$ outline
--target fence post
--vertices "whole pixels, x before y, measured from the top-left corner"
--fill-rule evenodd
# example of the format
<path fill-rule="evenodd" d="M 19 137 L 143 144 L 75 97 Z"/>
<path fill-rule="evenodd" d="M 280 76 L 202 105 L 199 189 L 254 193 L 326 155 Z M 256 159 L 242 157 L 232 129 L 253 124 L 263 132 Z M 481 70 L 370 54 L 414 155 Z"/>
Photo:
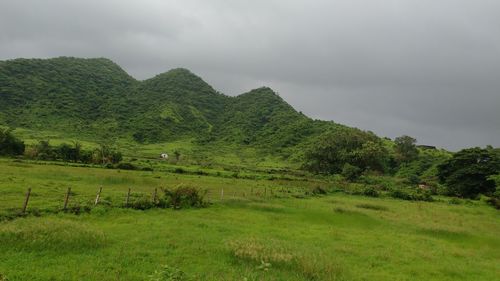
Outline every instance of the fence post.
<path fill-rule="evenodd" d="M 23 215 L 26 211 L 30 196 L 31 192 L 31 188 L 28 188 L 25 199 L 22 210 Z"/>
<path fill-rule="evenodd" d="M 131 188 L 128 188 L 128 192 L 127 193 L 125 206 L 127 207 L 129 206 L 129 202 L 130 198 Z"/>
<path fill-rule="evenodd" d="M 103 188 L 102 185 L 99 189 L 99 190 L 96 196 L 95 203 L 94 205 L 97 205 L 99 202 L 100 196 Z"/>
<path fill-rule="evenodd" d="M 156 204 L 157 198 L 157 188 L 154 189 L 153 198 L 153 204 Z"/>
<path fill-rule="evenodd" d="M 63 210 L 66 210 L 67 208 L 68 203 L 71 191 L 71 187 L 68 187 L 67 192 L 65 198 Z"/>
<path fill-rule="evenodd" d="M 223 200 L 224 192 L 223 186 L 221 189 L 221 200 Z"/>

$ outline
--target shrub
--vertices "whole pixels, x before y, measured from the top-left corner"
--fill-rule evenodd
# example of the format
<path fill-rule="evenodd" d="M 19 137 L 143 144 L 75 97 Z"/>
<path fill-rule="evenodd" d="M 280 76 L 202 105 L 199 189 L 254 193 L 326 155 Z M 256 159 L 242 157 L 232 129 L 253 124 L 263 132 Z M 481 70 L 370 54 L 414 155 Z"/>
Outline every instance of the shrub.
<path fill-rule="evenodd" d="M 352 181 L 357 179 L 361 175 L 362 171 L 359 167 L 351 165 L 352 164 L 347 163 L 343 166 L 341 174 L 348 180 Z"/>
<path fill-rule="evenodd" d="M 170 207 L 175 209 L 195 207 L 197 208 L 201 207 L 205 207 L 207 204 L 204 198 L 206 194 L 206 191 L 204 192 L 197 188 L 185 186 L 179 186 L 172 189 L 164 189 L 164 197 L 160 200 L 160 204 L 164 207 Z"/>
<path fill-rule="evenodd" d="M 146 196 L 137 196 L 137 198 L 129 203 L 129 207 L 133 209 L 141 210 L 145 210 L 153 208 L 155 206 L 151 200 L 151 199 Z"/>
<path fill-rule="evenodd" d="M 453 197 L 455 198 L 451 198 L 448 202 L 448 203 L 453 205 L 457 205 L 461 204 L 461 203 L 460 199 Z"/>
<path fill-rule="evenodd" d="M 24 142 L 20 140 L 13 136 L 10 129 L 4 130 L 0 129 L 0 155 L 7 155 L 11 156 L 16 155 L 21 155 L 23 154 L 25 150 L 25 146 Z"/>
<path fill-rule="evenodd" d="M 70 213 L 77 215 L 84 213 L 88 213 L 91 211 L 91 207 L 87 204 L 79 203 L 75 203 L 69 206 L 68 206 L 65 212 Z"/>
<path fill-rule="evenodd" d="M 500 211 L 500 198 L 492 197 L 488 199 L 487 202 L 491 205 L 497 209 L 499 209 Z"/>
<path fill-rule="evenodd" d="M 181 168 L 175 168 L 174 171 L 174 173 L 182 174 L 185 173 L 185 170 Z"/>
<path fill-rule="evenodd" d="M 378 205 L 371 204 L 365 203 L 360 204 L 356 205 L 356 207 L 366 209 L 381 211 L 387 211 L 388 209 L 387 207 Z"/>
<path fill-rule="evenodd" d="M 389 193 L 391 197 L 405 200 L 416 201 L 433 201 L 433 199 L 430 191 L 417 189 L 419 190 L 410 190 L 396 189 Z"/>
<path fill-rule="evenodd" d="M 123 163 L 119 163 L 115 166 L 117 169 L 130 170 L 137 170 L 137 167 L 134 165 L 130 163 L 124 162 Z"/>
<path fill-rule="evenodd" d="M 326 195 L 328 193 L 326 188 L 321 186 L 315 186 L 311 191 L 313 195 Z"/>
<path fill-rule="evenodd" d="M 363 195 L 371 197 L 379 197 L 379 192 L 372 186 L 369 186 L 365 187 L 363 191 Z"/>

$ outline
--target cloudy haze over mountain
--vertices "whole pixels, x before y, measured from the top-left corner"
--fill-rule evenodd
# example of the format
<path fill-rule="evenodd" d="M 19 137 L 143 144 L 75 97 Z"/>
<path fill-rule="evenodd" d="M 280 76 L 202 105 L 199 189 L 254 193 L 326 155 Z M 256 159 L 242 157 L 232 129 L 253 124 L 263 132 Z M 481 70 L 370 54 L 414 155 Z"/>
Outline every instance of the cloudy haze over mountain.
<path fill-rule="evenodd" d="M 406 134 L 416 137 L 421 144 L 432 144 L 454 150 L 469 146 L 500 145 L 500 1 L 418 0 L 242 1 L 202 0 L 164 1 L 117 1 L 19 0 L 0 2 L 0 59 L 65 56 L 111 58 L 137 79 L 145 79 L 175 67 L 186 67 L 225 94 L 236 95 L 263 85 L 270 86 L 297 109 L 314 118 L 329 120 L 373 131 L 382 136 L 393 137 Z"/>

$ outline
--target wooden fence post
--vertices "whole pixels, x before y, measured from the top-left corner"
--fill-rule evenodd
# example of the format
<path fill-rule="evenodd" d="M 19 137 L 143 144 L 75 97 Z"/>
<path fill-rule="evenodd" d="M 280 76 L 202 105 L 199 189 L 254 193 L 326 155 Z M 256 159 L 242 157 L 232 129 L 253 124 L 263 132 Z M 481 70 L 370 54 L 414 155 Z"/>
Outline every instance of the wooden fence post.
<path fill-rule="evenodd" d="M 224 192 L 223 186 L 221 189 L 221 200 L 223 200 Z"/>
<path fill-rule="evenodd" d="M 153 204 L 156 204 L 157 198 L 157 188 L 154 189 L 153 198 Z"/>
<path fill-rule="evenodd" d="M 26 194 L 25 200 L 23 206 L 22 211 L 23 215 L 26 211 L 30 196 L 31 192 L 31 188 L 28 188 L 28 190 Z"/>
<path fill-rule="evenodd" d="M 68 203 L 71 191 L 71 187 L 68 187 L 67 192 L 65 198 L 63 210 L 66 210 L 67 208 Z"/>
<path fill-rule="evenodd" d="M 128 192 L 127 193 L 125 206 L 127 207 L 129 206 L 129 202 L 130 198 L 131 188 L 128 188 Z"/>
<path fill-rule="evenodd" d="M 96 197 L 94 205 L 97 205 L 99 202 L 100 196 L 103 188 L 102 185 L 99 189 L 97 194 Z"/>

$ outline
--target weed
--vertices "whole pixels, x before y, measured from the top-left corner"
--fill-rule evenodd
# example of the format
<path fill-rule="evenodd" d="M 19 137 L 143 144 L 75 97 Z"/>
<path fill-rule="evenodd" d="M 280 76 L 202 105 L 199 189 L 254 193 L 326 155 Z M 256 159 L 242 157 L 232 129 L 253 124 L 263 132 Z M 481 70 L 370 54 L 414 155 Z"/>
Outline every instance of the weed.
<path fill-rule="evenodd" d="M 388 209 L 387 207 L 378 205 L 371 204 L 365 203 L 361 204 L 356 205 L 356 207 L 361 208 L 373 210 L 382 211 L 387 211 Z"/>

